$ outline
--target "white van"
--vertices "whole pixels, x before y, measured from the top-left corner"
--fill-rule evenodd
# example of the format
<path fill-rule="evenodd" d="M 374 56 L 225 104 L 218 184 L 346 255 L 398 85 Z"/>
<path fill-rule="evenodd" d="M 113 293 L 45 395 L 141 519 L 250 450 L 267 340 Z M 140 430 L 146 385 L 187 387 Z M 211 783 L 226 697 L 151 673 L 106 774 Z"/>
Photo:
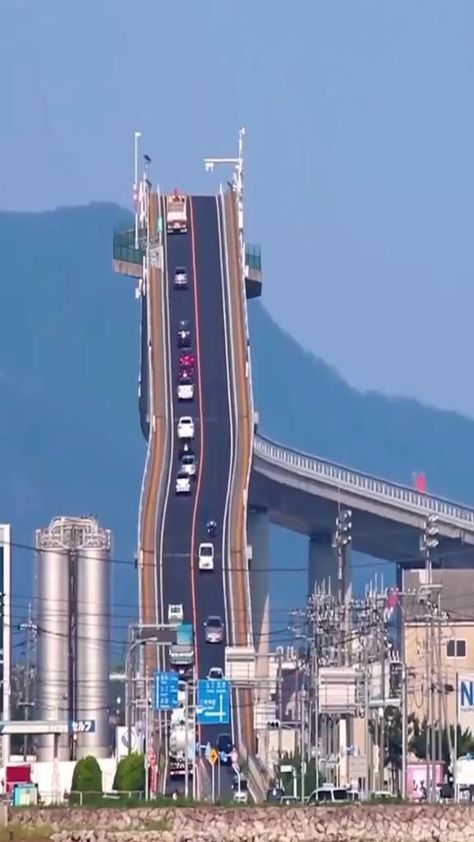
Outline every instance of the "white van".
<path fill-rule="evenodd" d="M 214 568 L 214 545 L 211 543 L 201 543 L 199 546 L 199 570 L 208 571 L 212 571 Z"/>

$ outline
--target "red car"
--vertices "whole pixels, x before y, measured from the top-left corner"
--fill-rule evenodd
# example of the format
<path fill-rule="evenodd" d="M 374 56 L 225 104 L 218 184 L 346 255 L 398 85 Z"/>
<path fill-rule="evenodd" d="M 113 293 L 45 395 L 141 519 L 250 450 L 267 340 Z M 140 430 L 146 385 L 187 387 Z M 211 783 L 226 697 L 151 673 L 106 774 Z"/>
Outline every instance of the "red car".
<path fill-rule="evenodd" d="M 189 352 L 181 352 L 179 360 L 179 364 L 181 368 L 192 368 L 195 362 L 194 355 Z"/>

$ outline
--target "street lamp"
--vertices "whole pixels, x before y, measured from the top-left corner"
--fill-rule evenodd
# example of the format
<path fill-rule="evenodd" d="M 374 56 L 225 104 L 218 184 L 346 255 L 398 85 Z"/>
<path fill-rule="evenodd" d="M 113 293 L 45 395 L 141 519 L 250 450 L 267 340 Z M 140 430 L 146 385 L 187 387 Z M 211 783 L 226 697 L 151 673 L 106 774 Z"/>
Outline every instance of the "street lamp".
<path fill-rule="evenodd" d="M 222 157 L 208 158 L 204 159 L 205 169 L 206 172 L 213 172 L 216 165 L 227 164 L 234 164 L 234 172 L 232 184 L 232 189 L 236 192 L 237 200 L 238 221 L 239 235 L 239 242 L 241 253 L 241 258 L 242 272 L 245 272 L 245 247 L 243 231 L 243 184 L 244 168 L 243 143 L 246 131 L 244 126 L 239 129 L 238 142 L 238 153 L 237 157 Z"/>

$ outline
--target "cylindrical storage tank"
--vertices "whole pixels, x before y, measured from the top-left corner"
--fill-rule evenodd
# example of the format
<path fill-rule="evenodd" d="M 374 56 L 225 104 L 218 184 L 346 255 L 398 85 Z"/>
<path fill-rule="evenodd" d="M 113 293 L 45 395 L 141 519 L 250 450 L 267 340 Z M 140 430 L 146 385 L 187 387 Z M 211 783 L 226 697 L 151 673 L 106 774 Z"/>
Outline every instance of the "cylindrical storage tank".
<path fill-rule="evenodd" d="M 110 756 L 109 713 L 110 589 L 110 531 L 101 529 L 95 521 L 96 535 L 89 532 L 84 535 L 84 545 L 77 546 L 75 559 L 77 612 L 77 625 L 76 716 L 80 723 L 93 722 L 93 730 L 86 732 L 80 731 L 77 735 L 77 759 L 91 754 L 98 758 Z"/>
<path fill-rule="evenodd" d="M 36 563 L 36 610 L 37 636 L 37 719 L 48 720 L 67 722 L 69 715 L 69 673 L 70 573 L 70 555 L 68 549 L 56 546 L 50 529 L 36 531 L 37 556 Z M 38 761 L 50 761 L 54 759 L 54 736 L 42 735 L 38 737 Z M 67 735 L 63 735 L 58 738 L 58 759 L 69 760 L 69 739 Z"/>

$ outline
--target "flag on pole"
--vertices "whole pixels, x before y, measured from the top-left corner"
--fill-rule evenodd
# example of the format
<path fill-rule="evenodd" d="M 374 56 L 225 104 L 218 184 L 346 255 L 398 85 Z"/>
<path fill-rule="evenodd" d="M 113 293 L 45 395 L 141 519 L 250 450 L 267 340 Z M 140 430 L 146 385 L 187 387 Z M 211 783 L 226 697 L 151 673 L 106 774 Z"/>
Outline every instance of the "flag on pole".
<path fill-rule="evenodd" d="M 387 623 L 392 618 L 394 612 L 397 607 L 399 602 L 398 589 L 394 588 L 388 592 L 384 607 L 384 622 Z"/>

